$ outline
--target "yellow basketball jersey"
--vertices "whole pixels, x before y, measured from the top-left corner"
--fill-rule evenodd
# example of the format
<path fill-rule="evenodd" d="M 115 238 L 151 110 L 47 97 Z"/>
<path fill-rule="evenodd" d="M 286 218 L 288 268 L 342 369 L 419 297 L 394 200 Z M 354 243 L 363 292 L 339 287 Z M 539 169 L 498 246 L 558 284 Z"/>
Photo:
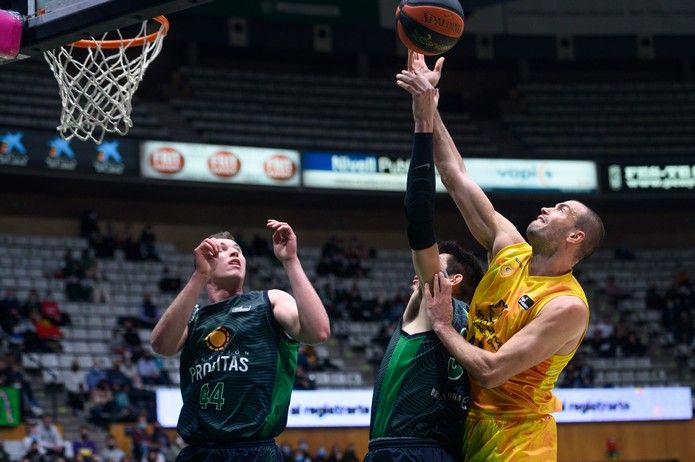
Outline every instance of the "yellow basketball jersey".
<path fill-rule="evenodd" d="M 559 296 L 577 296 L 588 305 L 583 289 L 571 272 L 558 276 L 529 276 L 528 269 L 532 252 L 529 243 L 523 242 L 505 247 L 494 256 L 473 297 L 469 313 L 469 342 L 488 351 L 495 352 L 511 337 L 539 315 L 545 304 Z M 493 389 L 485 389 L 471 379 L 473 409 L 488 413 L 517 415 L 532 414 L 547 414 L 561 410 L 560 400 L 551 393 L 560 373 L 574 355 L 577 349 L 566 355 L 555 355 L 509 379 L 506 383 Z"/>

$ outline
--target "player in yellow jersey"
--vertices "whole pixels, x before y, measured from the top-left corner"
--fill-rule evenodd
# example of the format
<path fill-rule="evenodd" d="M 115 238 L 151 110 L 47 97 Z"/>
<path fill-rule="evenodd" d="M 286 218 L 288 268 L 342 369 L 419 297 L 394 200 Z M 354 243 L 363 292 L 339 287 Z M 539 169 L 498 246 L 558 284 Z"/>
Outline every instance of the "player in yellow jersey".
<path fill-rule="evenodd" d="M 556 425 L 551 413 L 561 410 L 561 402 L 551 393 L 559 374 L 573 356 L 585 334 L 589 319 L 589 310 L 584 292 L 572 273 L 573 266 L 594 251 L 603 239 L 603 225 L 598 215 L 582 203 L 572 200 L 541 208 L 539 216 L 528 225 L 526 241 L 512 223 L 496 211 L 483 191 L 468 175 L 464 163 L 440 117 L 436 113 L 434 129 L 434 160 L 447 190 L 456 203 L 474 238 L 488 250 L 489 268 L 477 288 L 470 306 L 468 339 L 463 339 L 451 326 L 451 294 L 448 280 L 440 275 L 424 290 L 423 301 L 432 320 L 434 330 L 449 351 L 470 374 L 472 405 L 465 424 L 463 458 L 467 462 L 490 461 L 552 461 L 557 459 Z M 399 86 L 415 95 L 438 83 L 443 62 L 442 57 L 430 71 L 421 55 L 412 55 L 410 69 L 398 75 Z"/>

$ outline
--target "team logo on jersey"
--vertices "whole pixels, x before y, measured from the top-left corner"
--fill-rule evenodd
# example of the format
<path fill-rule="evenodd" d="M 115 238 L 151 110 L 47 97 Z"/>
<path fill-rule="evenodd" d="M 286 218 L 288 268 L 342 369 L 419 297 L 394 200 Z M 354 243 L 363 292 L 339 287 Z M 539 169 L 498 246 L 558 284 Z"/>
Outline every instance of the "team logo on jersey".
<path fill-rule="evenodd" d="M 507 264 L 500 268 L 499 272 L 499 276 L 502 277 L 506 277 L 510 276 L 514 273 L 514 269 L 511 265 Z"/>
<path fill-rule="evenodd" d="M 518 301 L 518 304 L 525 310 L 527 310 L 531 308 L 535 302 L 527 295 L 522 295 Z"/>
<path fill-rule="evenodd" d="M 210 350 L 216 351 L 220 351 L 224 349 L 229 343 L 231 338 L 231 333 L 225 326 L 220 326 L 215 329 L 211 332 L 205 337 L 205 342 L 207 346 Z"/>
<path fill-rule="evenodd" d="M 449 357 L 447 367 L 447 371 L 448 379 L 453 381 L 458 379 L 462 377 L 464 370 L 462 366 L 458 363 L 454 357 Z M 461 328 L 460 335 L 465 339 L 467 336 L 467 327 Z"/>

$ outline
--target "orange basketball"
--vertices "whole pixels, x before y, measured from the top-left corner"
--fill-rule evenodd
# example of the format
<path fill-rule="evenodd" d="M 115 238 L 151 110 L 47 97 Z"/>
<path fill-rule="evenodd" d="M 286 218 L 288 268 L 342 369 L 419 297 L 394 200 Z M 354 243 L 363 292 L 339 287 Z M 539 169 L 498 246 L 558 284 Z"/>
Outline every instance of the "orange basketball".
<path fill-rule="evenodd" d="M 396 10 L 397 30 L 399 37 L 403 44 L 412 51 L 426 55 L 439 55 L 451 49 L 463 34 L 464 26 L 464 12 L 458 0 L 402 0 Z"/>

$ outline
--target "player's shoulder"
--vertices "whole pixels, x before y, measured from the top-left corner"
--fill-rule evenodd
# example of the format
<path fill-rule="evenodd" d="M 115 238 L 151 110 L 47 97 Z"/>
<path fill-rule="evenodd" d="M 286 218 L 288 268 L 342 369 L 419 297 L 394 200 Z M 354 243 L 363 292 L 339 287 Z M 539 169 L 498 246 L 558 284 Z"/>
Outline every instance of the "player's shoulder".
<path fill-rule="evenodd" d="M 565 317 L 570 321 L 578 318 L 582 319 L 588 316 L 588 305 L 580 297 L 573 295 L 560 295 L 547 302 L 542 310 L 549 315 L 559 317 L 557 318 Z"/>
<path fill-rule="evenodd" d="M 270 302 L 273 304 L 284 301 L 294 301 L 294 297 L 286 291 L 279 289 L 270 289 L 266 291 Z"/>

